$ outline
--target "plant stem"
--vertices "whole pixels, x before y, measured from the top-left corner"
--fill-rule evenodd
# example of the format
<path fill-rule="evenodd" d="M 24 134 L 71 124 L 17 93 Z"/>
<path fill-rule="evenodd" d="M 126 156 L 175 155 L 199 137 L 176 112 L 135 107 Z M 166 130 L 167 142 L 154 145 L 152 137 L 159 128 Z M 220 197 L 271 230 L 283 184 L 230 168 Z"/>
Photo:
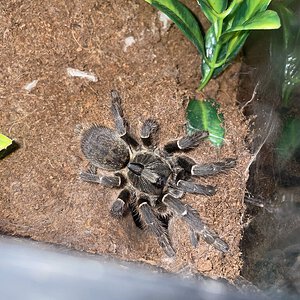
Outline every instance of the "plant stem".
<path fill-rule="evenodd" d="M 219 54 L 222 44 L 220 43 L 220 39 L 223 29 L 223 18 L 220 18 L 214 25 L 214 29 L 216 37 L 216 46 L 213 55 L 212 59 L 207 64 L 209 67 L 210 68 L 209 73 L 205 77 L 204 81 L 201 81 L 201 83 L 197 90 L 198 91 L 202 90 L 207 84 L 210 80 L 217 66 L 216 66 Z"/>
<path fill-rule="evenodd" d="M 214 72 L 216 63 L 218 58 L 221 47 L 221 44 L 219 43 L 217 43 L 216 46 L 212 59 L 210 62 L 209 66 L 210 68 L 209 72 L 205 78 L 203 82 L 202 80 L 201 83 L 197 90 L 198 92 L 202 90 L 207 84 L 210 80 Z M 211 66 L 213 67 L 210 67 Z"/>

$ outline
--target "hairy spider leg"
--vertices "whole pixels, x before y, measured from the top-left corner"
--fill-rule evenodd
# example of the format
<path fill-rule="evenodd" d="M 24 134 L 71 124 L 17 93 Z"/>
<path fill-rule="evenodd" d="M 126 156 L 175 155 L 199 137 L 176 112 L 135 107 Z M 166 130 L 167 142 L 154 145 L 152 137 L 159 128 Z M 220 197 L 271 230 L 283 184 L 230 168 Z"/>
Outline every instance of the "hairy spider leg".
<path fill-rule="evenodd" d="M 135 138 L 128 132 L 128 128 L 127 123 L 124 117 L 123 111 L 121 105 L 121 98 L 119 94 L 116 90 L 112 90 L 111 93 L 112 102 L 111 105 L 111 110 L 115 123 L 116 129 L 120 137 L 124 140 L 130 145 L 136 149 L 139 145 Z"/>
<path fill-rule="evenodd" d="M 197 234 L 197 233 L 194 229 L 190 227 L 190 239 L 191 243 L 195 249 L 198 245 L 199 241 L 199 234 Z"/>
<path fill-rule="evenodd" d="M 122 137 L 122 136 L 126 135 L 127 129 L 127 125 L 125 120 L 124 117 L 123 111 L 121 105 L 121 98 L 119 94 L 116 90 L 112 90 L 111 92 L 111 96 L 112 100 L 111 107 L 112 114 L 114 118 L 115 123 L 118 134 Z"/>
<path fill-rule="evenodd" d="M 179 180 L 176 184 L 177 187 L 181 190 L 188 193 L 194 194 L 198 194 L 207 196 L 211 196 L 215 194 L 216 192 L 216 188 L 210 185 L 203 185 L 195 183 L 195 182 L 183 180 Z"/>
<path fill-rule="evenodd" d="M 84 181 L 89 182 L 101 184 L 101 185 L 109 187 L 119 187 L 122 185 L 123 181 L 123 179 L 121 175 L 108 176 L 104 176 L 97 174 L 93 174 L 89 172 L 81 172 L 80 174 L 80 178 Z"/>
<path fill-rule="evenodd" d="M 141 218 L 146 227 L 147 228 L 156 236 L 160 245 L 168 256 L 171 257 L 175 256 L 175 251 L 171 245 L 168 236 L 167 232 L 162 223 L 157 217 L 149 204 L 149 201 L 146 196 L 141 196 L 138 201 L 138 209 L 141 216 Z"/>
<path fill-rule="evenodd" d="M 225 172 L 230 169 L 236 166 L 236 159 L 230 158 L 228 158 L 222 161 L 209 163 L 207 164 L 197 164 L 190 158 L 183 156 L 178 156 L 177 159 L 178 164 L 187 172 L 193 176 L 200 176 L 198 177 L 210 176 L 215 175 L 219 173 Z"/>
<path fill-rule="evenodd" d="M 180 199 L 172 197 L 170 194 L 166 194 L 161 201 L 166 205 L 178 216 L 185 220 L 186 222 L 193 231 L 193 235 L 198 234 L 209 244 L 213 246 L 218 250 L 224 253 L 228 251 L 229 247 L 226 242 L 219 238 L 219 237 L 214 231 L 210 229 L 204 224 L 200 218 L 199 214 L 193 209 L 189 206 L 181 202 Z"/>
<path fill-rule="evenodd" d="M 199 131 L 191 135 L 187 135 L 177 140 L 167 143 L 164 147 L 164 151 L 171 154 L 172 153 L 178 151 L 185 151 L 189 150 L 198 146 L 201 141 L 208 136 L 208 132 L 206 131 Z"/>
<path fill-rule="evenodd" d="M 176 158 L 176 162 L 179 167 L 177 167 L 174 179 L 175 181 L 176 187 L 183 192 L 194 194 L 198 194 L 207 196 L 211 196 L 215 194 L 216 192 L 215 186 L 198 184 L 191 180 L 190 168 L 189 165 L 194 165 L 195 163 L 193 160 L 188 157 L 182 157 Z M 178 162 L 179 158 L 184 161 L 184 166 L 180 165 Z M 173 196 L 171 192 L 170 194 Z M 179 197 L 174 197 L 177 198 Z"/>
<path fill-rule="evenodd" d="M 158 123 L 155 120 L 151 119 L 147 119 L 143 124 L 141 128 L 140 136 L 142 141 L 143 145 L 148 148 L 153 148 L 155 147 L 154 140 L 154 136 L 157 131 L 159 127 Z"/>
<path fill-rule="evenodd" d="M 130 192 L 128 189 L 124 188 L 119 194 L 116 200 L 114 201 L 110 210 L 111 215 L 116 218 L 120 218 L 125 215 L 125 214 L 129 209 L 129 204 L 131 196 Z"/>

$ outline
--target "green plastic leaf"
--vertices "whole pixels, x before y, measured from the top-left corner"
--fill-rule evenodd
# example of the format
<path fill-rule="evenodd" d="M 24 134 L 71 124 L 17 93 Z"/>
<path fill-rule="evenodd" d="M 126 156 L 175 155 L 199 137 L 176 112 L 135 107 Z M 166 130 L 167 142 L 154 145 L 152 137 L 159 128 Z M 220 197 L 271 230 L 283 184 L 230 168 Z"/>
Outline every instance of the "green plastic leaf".
<path fill-rule="evenodd" d="M 283 35 L 276 39 L 273 39 L 271 44 L 272 48 L 271 54 L 273 65 L 277 70 L 276 71 L 282 74 L 282 94 L 283 106 L 288 107 L 291 103 L 292 97 L 291 97 L 296 87 L 300 86 L 300 31 L 298 19 L 294 12 L 292 10 L 281 4 L 276 6 L 276 7 L 282 21 L 282 31 Z"/>
<path fill-rule="evenodd" d="M 200 7 L 202 11 L 206 17 L 210 22 L 210 23 L 214 24 L 218 19 L 216 15 L 215 16 L 214 11 L 208 2 L 209 1 L 203 0 L 197 0 L 197 2 Z"/>
<path fill-rule="evenodd" d="M 225 61 L 221 66 L 211 66 L 215 68 L 211 73 L 211 67 L 206 63 L 204 59 L 202 59 L 201 69 L 202 75 L 201 82 L 206 82 L 209 76 L 215 78 L 222 72 L 223 72 L 240 51 L 244 44 L 249 34 L 249 31 L 243 31 L 241 32 L 228 34 L 229 38 L 231 38 L 227 42 L 223 43 L 221 48 L 218 54 L 217 62 Z M 210 60 L 212 59 L 217 42 L 215 36 L 214 31 L 212 26 L 207 32 L 205 37 L 206 57 Z"/>
<path fill-rule="evenodd" d="M 272 0 L 243 0 L 234 14 L 231 15 L 227 20 L 228 24 L 231 24 L 233 28 L 234 27 L 235 27 L 242 24 L 258 13 L 261 12 L 265 11 L 269 5 L 271 1 Z M 229 29 L 227 26 L 227 30 Z"/>
<path fill-rule="evenodd" d="M 266 10 L 272 0 L 247 0 L 245 1 L 247 6 L 246 13 L 245 17 L 248 19 L 249 18 L 258 12 L 262 12 Z"/>
<path fill-rule="evenodd" d="M 219 60 L 225 59 L 225 63 L 215 69 L 213 73 L 213 78 L 217 77 L 220 73 L 224 71 L 227 67 L 238 54 L 241 50 L 246 41 L 247 37 L 249 36 L 249 32 L 247 31 L 243 31 L 233 35 L 232 36 L 232 37 L 227 43 L 223 45 L 219 55 Z"/>
<path fill-rule="evenodd" d="M 227 6 L 228 2 L 228 0 L 207 0 L 208 3 L 215 12 L 219 14 L 225 10 Z"/>
<path fill-rule="evenodd" d="M 282 89 L 282 97 L 284 106 L 289 106 L 291 100 L 291 96 L 295 88 L 300 85 L 300 48 L 299 46 L 296 50 L 286 56 L 286 62 L 284 68 L 284 79 Z"/>
<path fill-rule="evenodd" d="M 226 43 L 227 47 L 220 53 L 226 52 L 226 59 L 230 61 L 237 55 L 243 46 L 249 34 L 248 30 L 247 32 L 243 31 L 244 32 L 240 32 L 237 34 L 232 36 L 232 38 Z"/>
<path fill-rule="evenodd" d="M 201 64 L 202 78 L 198 90 L 202 90 L 212 78 L 218 75 L 226 68 L 239 52 L 245 42 L 250 30 L 257 29 L 275 29 L 280 27 L 280 20 L 276 12 L 269 10 L 265 11 L 272 0 L 196 0 L 205 15 L 211 23 L 211 25 L 204 38 L 203 38 L 199 22 L 190 10 L 178 0 L 145 0 L 164 13 L 171 18 L 188 39 L 192 41 L 202 56 L 202 66 Z"/>
<path fill-rule="evenodd" d="M 225 133 L 224 124 L 224 118 L 222 114 L 218 112 L 219 104 L 213 99 L 202 100 L 190 99 L 186 112 L 187 126 L 187 131 L 189 135 L 197 131 L 209 131 L 209 139 L 215 147 L 221 147 L 223 143 Z"/>
<path fill-rule="evenodd" d="M 300 147 L 300 119 L 290 118 L 285 123 L 280 137 L 277 143 L 276 149 L 279 160 L 287 161 L 291 159 L 295 153 Z"/>
<path fill-rule="evenodd" d="M 254 17 L 251 18 L 247 21 L 242 24 L 237 25 L 233 27 L 226 32 L 224 33 L 228 33 L 236 31 L 249 30 L 271 29 L 277 29 L 281 26 L 280 19 L 278 15 L 275 11 L 269 10 L 266 11 L 257 13 Z"/>
<path fill-rule="evenodd" d="M 194 16 L 192 12 L 183 4 L 177 0 L 144 0 L 168 16 L 178 27 L 183 33 L 196 47 L 199 52 L 203 55 L 205 51 L 204 46 L 203 38 L 200 26 L 198 20 Z"/>
<path fill-rule="evenodd" d="M 5 149 L 11 145 L 13 141 L 4 135 L 2 134 L 0 134 L 0 151 Z"/>
<path fill-rule="evenodd" d="M 284 46 L 287 50 L 288 47 L 294 46 L 290 44 L 292 43 L 293 44 L 294 39 L 293 35 L 294 33 L 292 29 L 293 25 L 294 24 L 298 24 L 297 19 L 294 13 L 288 8 L 282 5 L 277 5 L 276 7 L 281 19 L 282 24 L 283 38 L 284 42 Z"/>

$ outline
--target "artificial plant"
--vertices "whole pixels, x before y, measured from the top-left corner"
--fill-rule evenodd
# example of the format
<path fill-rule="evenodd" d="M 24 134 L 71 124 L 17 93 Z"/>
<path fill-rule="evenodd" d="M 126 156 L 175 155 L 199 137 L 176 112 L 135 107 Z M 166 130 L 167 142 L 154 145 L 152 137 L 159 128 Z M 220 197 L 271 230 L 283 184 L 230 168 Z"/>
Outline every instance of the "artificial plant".
<path fill-rule="evenodd" d="M 199 6 L 211 25 L 205 33 L 200 22 L 188 7 L 178 0 L 145 0 L 165 14 L 174 22 L 183 33 L 195 46 L 201 56 L 201 69 L 202 77 L 197 91 L 202 91 L 212 78 L 217 77 L 230 63 L 238 54 L 245 42 L 251 30 L 264 29 L 275 29 L 280 27 L 280 20 L 278 14 L 274 11 L 267 9 L 272 0 L 196 0 Z M 209 116 L 215 120 L 219 120 L 219 126 L 221 126 L 222 119 L 216 111 L 216 114 Z M 205 122 L 200 122 L 199 130 L 210 130 L 202 127 Z M 196 115 L 191 113 L 187 117 Z M 214 145 L 221 146 L 220 142 Z M 195 109 L 199 110 L 199 105 Z M 201 110 L 201 114 L 206 113 Z M 204 106 L 208 112 L 207 106 Z M 214 103 L 211 99 L 210 103 Z"/>

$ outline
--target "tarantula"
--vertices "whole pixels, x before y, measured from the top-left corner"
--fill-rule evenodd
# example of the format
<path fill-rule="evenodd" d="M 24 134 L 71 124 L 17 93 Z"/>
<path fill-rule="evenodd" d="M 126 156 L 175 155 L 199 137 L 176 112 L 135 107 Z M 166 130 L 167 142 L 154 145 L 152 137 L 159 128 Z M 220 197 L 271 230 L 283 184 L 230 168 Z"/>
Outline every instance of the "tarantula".
<path fill-rule="evenodd" d="M 181 201 L 185 193 L 198 194 L 208 196 L 214 195 L 216 191 L 214 186 L 195 183 L 192 179 L 194 177 L 215 175 L 235 166 L 235 159 L 230 158 L 220 162 L 199 165 L 187 156 L 179 155 L 175 156 L 174 152 L 185 152 L 197 146 L 209 134 L 204 131 L 198 132 L 167 143 L 162 149 L 156 147 L 155 138 L 158 127 L 157 121 L 148 118 L 143 124 L 140 133 L 141 145 L 137 140 L 128 130 L 128 126 L 124 118 L 119 93 L 114 90 L 111 92 L 112 100 L 111 108 L 116 127 L 116 131 L 101 125 L 94 125 L 82 133 L 81 148 L 90 165 L 89 170 L 80 174 L 80 178 L 84 181 L 96 183 L 110 187 L 123 188 L 109 210 L 114 218 L 122 218 L 129 210 L 135 217 L 138 213 L 142 226 L 148 228 L 157 238 L 158 242 L 168 256 L 175 256 L 175 251 L 171 244 L 167 231 L 168 221 L 175 215 L 182 218 L 189 225 L 191 242 L 196 247 L 200 237 L 220 251 L 227 252 L 229 247 L 215 232 L 207 227 L 200 218 L 198 212 L 191 207 Z M 110 176 L 98 174 L 98 168 L 113 172 L 115 173 Z"/>

